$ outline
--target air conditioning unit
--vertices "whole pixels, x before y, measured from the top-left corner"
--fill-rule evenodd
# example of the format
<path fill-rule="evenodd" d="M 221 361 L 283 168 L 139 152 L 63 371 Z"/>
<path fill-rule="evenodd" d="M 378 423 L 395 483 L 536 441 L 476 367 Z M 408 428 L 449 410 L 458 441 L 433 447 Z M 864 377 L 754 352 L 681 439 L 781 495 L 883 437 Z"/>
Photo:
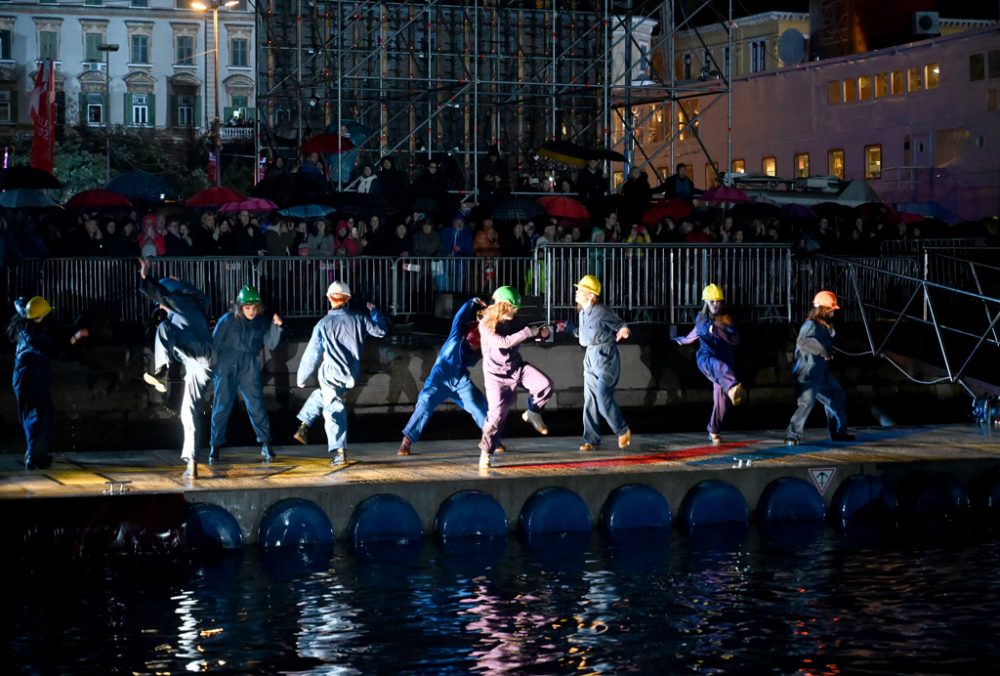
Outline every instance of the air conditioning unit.
<path fill-rule="evenodd" d="M 940 35 L 940 17 L 938 12 L 926 11 L 922 11 L 913 13 L 913 35 L 928 36 Z"/>
<path fill-rule="evenodd" d="M 83 68 L 84 72 L 103 72 L 105 69 L 105 63 L 101 62 L 95 62 L 91 61 L 89 62 L 83 62 Z"/>

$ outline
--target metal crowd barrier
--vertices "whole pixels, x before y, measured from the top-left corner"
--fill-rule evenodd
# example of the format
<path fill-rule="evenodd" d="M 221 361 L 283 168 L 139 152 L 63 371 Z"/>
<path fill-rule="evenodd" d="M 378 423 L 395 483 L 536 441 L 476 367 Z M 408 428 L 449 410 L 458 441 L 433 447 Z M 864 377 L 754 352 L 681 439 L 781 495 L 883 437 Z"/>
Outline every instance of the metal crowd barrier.
<path fill-rule="evenodd" d="M 795 278 L 797 306 L 796 321 L 804 318 L 812 308 L 812 299 L 818 290 L 832 290 L 839 295 L 848 292 L 849 288 L 846 272 L 855 274 L 857 286 L 863 290 L 866 301 L 875 309 L 893 307 L 901 294 L 908 293 L 905 283 L 901 286 L 896 280 L 903 278 L 920 278 L 920 265 L 916 259 L 908 256 L 834 257 L 817 256 L 799 261 Z M 861 316 L 857 305 L 841 303 L 840 320 L 849 322 L 860 321 Z M 888 273 L 899 277 L 888 277 L 882 273 Z"/>
<path fill-rule="evenodd" d="M 544 296 L 548 319 L 564 318 L 575 310 L 574 283 L 585 274 L 595 274 L 603 283 L 602 301 L 628 321 L 654 321 L 674 324 L 691 322 L 703 305 L 701 294 L 707 283 L 718 283 L 724 288 L 727 302 L 740 310 L 745 318 L 752 321 L 789 321 L 791 308 L 792 257 L 789 245 L 749 244 L 741 245 L 685 244 L 591 244 L 545 243 L 538 247 L 536 279 Z"/>
<path fill-rule="evenodd" d="M 922 261 L 923 269 L 923 278 L 934 283 L 996 297 L 1000 297 L 1000 268 L 992 263 L 1000 259 L 1000 249 L 993 247 L 929 247 L 924 249 Z"/>
<path fill-rule="evenodd" d="M 886 240 L 880 243 L 879 251 L 881 255 L 917 255 L 927 248 L 977 247 L 985 245 L 985 238 L 918 238 L 920 239 Z"/>

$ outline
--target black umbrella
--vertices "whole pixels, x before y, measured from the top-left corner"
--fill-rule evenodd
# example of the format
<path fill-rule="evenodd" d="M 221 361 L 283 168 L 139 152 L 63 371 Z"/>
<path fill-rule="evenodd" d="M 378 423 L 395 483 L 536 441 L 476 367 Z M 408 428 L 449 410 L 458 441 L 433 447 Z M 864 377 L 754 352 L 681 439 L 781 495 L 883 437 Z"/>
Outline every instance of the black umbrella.
<path fill-rule="evenodd" d="M 493 219 L 512 221 L 527 221 L 545 212 L 543 207 L 533 200 L 523 199 L 509 199 L 494 210 L 491 215 Z"/>
<path fill-rule="evenodd" d="M 139 170 L 121 173 L 107 182 L 106 189 L 125 195 L 131 199 L 153 203 L 157 203 L 167 198 L 176 196 L 176 192 L 168 182 L 159 176 L 144 171 Z"/>
<path fill-rule="evenodd" d="M 588 158 L 589 159 L 605 160 L 615 162 L 625 162 L 626 160 L 625 156 L 621 153 L 610 149 L 595 149 L 589 151 Z"/>
<path fill-rule="evenodd" d="M 537 155 L 571 166 L 582 167 L 586 165 L 587 160 L 593 151 L 581 145 L 568 141 L 546 141 L 538 148 Z"/>
<path fill-rule="evenodd" d="M 0 170 L 0 190 L 19 189 L 51 189 L 60 188 L 64 185 L 49 172 L 27 165 L 17 165 Z"/>

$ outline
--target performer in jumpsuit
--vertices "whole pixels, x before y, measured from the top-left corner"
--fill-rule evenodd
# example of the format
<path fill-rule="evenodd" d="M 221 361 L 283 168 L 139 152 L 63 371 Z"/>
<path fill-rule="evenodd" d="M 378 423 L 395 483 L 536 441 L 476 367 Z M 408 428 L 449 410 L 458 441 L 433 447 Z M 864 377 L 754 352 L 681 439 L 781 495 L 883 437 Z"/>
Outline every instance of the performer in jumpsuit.
<path fill-rule="evenodd" d="M 580 345 L 586 348 L 584 359 L 584 373 L 583 442 L 579 447 L 581 451 L 589 451 L 600 447 L 600 417 L 604 418 L 618 437 L 619 448 L 627 448 L 631 441 L 631 433 L 622 413 L 613 396 L 619 380 L 621 368 L 617 342 L 630 337 L 630 328 L 609 308 L 600 302 L 602 284 L 595 275 L 584 275 L 576 286 L 575 300 L 579 314 L 579 325 L 575 326 L 569 322 L 557 323 L 558 330 L 570 332 L 579 339 Z"/>
<path fill-rule="evenodd" d="M 237 393 L 243 398 L 257 441 L 261 446 L 261 455 L 266 463 L 274 460 L 275 456 L 270 447 L 272 440 L 268 414 L 263 394 L 261 352 L 264 347 L 273 351 L 282 337 L 282 320 L 276 312 L 270 321 L 261 313 L 262 301 L 258 290 L 249 284 L 239 291 L 234 308 L 218 320 L 213 333 L 213 343 L 217 358 L 213 376 L 214 389 L 209 464 L 220 461 L 220 447 L 225 444 L 228 424 Z"/>
<path fill-rule="evenodd" d="M 484 379 L 488 408 L 480 442 L 480 468 L 488 468 L 497 466 L 495 457 L 506 419 L 514 403 L 518 385 L 529 391 L 528 407 L 521 418 L 533 426 L 538 433 L 546 435 L 549 431 L 540 413 L 552 395 L 552 381 L 541 371 L 525 361 L 521 356 L 518 347 L 522 342 L 536 337 L 547 339 L 550 330 L 545 326 L 534 328 L 528 326 L 518 329 L 512 323 L 521 303 L 520 292 L 509 286 L 501 286 L 492 295 L 493 303 L 479 312 L 479 328 L 482 351 Z"/>
<path fill-rule="evenodd" d="M 26 439 L 24 466 L 26 470 L 45 469 L 51 466 L 52 460 L 49 448 L 54 411 L 49 382 L 51 357 L 58 347 L 58 339 L 50 321 L 45 320 L 53 310 L 48 301 L 39 295 L 27 300 L 20 298 L 14 301 L 15 312 L 7 328 L 8 337 L 16 346 L 12 383 L 16 399 L 18 414 Z M 68 339 L 70 344 L 75 344 L 89 335 L 87 329 L 81 327 Z"/>
<path fill-rule="evenodd" d="M 829 362 L 833 357 L 835 332 L 832 322 L 835 313 L 839 308 L 836 295 L 830 291 L 823 290 L 817 293 L 813 300 L 813 307 L 799 331 L 794 354 L 793 375 L 796 381 L 797 407 L 791 418 L 786 437 L 786 443 L 790 446 L 798 445 L 804 431 L 804 426 L 817 401 L 823 405 L 826 413 L 830 438 L 835 442 L 851 442 L 856 438 L 848 432 L 846 413 L 846 393 L 830 371 Z"/>
<path fill-rule="evenodd" d="M 482 429 L 486 416 L 487 400 L 471 380 L 469 369 L 480 359 L 480 345 L 478 324 L 468 331 L 469 322 L 474 320 L 477 309 L 484 308 L 488 305 L 480 298 L 471 298 L 455 313 L 449 335 L 439 351 L 438 356 L 418 396 L 414 411 L 404 429 L 402 441 L 397 454 L 405 457 L 411 454 L 412 445 L 419 440 L 423 429 L 436 408 L 445 401 L 450 399 L 472 416 L 477 426 Z M 498 442 L 496 451 L 501 452 L 503 448 Z"/>
<path fill-rule="evenodd" d="M 703 309 L 698 315 L 693 329 L 685 336 L 676 339 L 677 344 L 686 345 L 696 341 L 700 341 L 696 359 L 698 368 L 713 385 L 713 408 L 707 429 L 710 441 L 714 444 L 722 443 L 719 432 L 730 402 L 737 406 L 745 401 L 745 390 L 738 381 L 733 369 L 735 361 L 735 348 L 739 343 L 739 334 L 732 322 L 732 318 L 724 308 L 724 293 L 717 284 L 710 284 L 704 288 L 702 296 L 704 303 Z"/>
<path fill-rule="evenodd" d="M 154 373 L 143 374 L 146 381 L 161 391 L 166 391 L 165 380 L 169 363 L 177 360 L 184 368 L 184 392 L 180 413 L 184 434 L 181 458 L 186 465 L 184 478 L 197 479 L 197 461 L 201 442 L 200 437 L 202 409 L 207 388 L 212 376 L 212 369 L 215 355 L 208 320 L 209 309 L 207 295 L 186 281 L 166 277 L 157 281 L 149 277 L 151 265 L 148 259 L 140 258 L 141 291 L 166 311 L 166 319 L 158 326 L 154 346 Z"/>
<path fill-rule="evenodd" d="M 347 412 L 344 397 L 347 391 L 355 386 L 360 369 L 361 352 L 366 335 L 382 338 L 386 335 L 388 328 L 387 320 L 373 303 L 367 303 L 370 317 L 349 311 L 347 305 L 352 293 L 346 283 L 335 281 L 328 287 L 327 296 L 332 309 L 315 326 L 300 362 L 297 374 L 298 387 L 303 388 L 310 377 L 317 372 L 322 400 L 329 452 L 334 454 L 331 465 L 341 465 L 346 462 L 347 428 Z"/>

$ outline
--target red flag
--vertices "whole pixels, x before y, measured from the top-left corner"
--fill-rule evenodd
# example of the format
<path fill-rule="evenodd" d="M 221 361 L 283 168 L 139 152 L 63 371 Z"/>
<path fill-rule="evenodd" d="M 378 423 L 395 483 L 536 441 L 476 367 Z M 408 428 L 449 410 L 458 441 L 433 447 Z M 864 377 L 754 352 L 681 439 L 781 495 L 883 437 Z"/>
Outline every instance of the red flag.
<path fill-rule="evenodd" d="M 208 164 L 206 173 L 208 182 L 213 185 L 218 185 L 217 179 L 218 167 L 218 158 L 217 151 L 211 149 L 208 156 Z"/>
<path fill-rule="evenodd" d="M 31 96 L 31 115 L 34 126 L 31 166 L 51 173 L 53 169 L 54 155 L 54 128 L 55 108 L 54 63 L 50 59 L 41 64 L 36 75 L 35 86 Z"/>

